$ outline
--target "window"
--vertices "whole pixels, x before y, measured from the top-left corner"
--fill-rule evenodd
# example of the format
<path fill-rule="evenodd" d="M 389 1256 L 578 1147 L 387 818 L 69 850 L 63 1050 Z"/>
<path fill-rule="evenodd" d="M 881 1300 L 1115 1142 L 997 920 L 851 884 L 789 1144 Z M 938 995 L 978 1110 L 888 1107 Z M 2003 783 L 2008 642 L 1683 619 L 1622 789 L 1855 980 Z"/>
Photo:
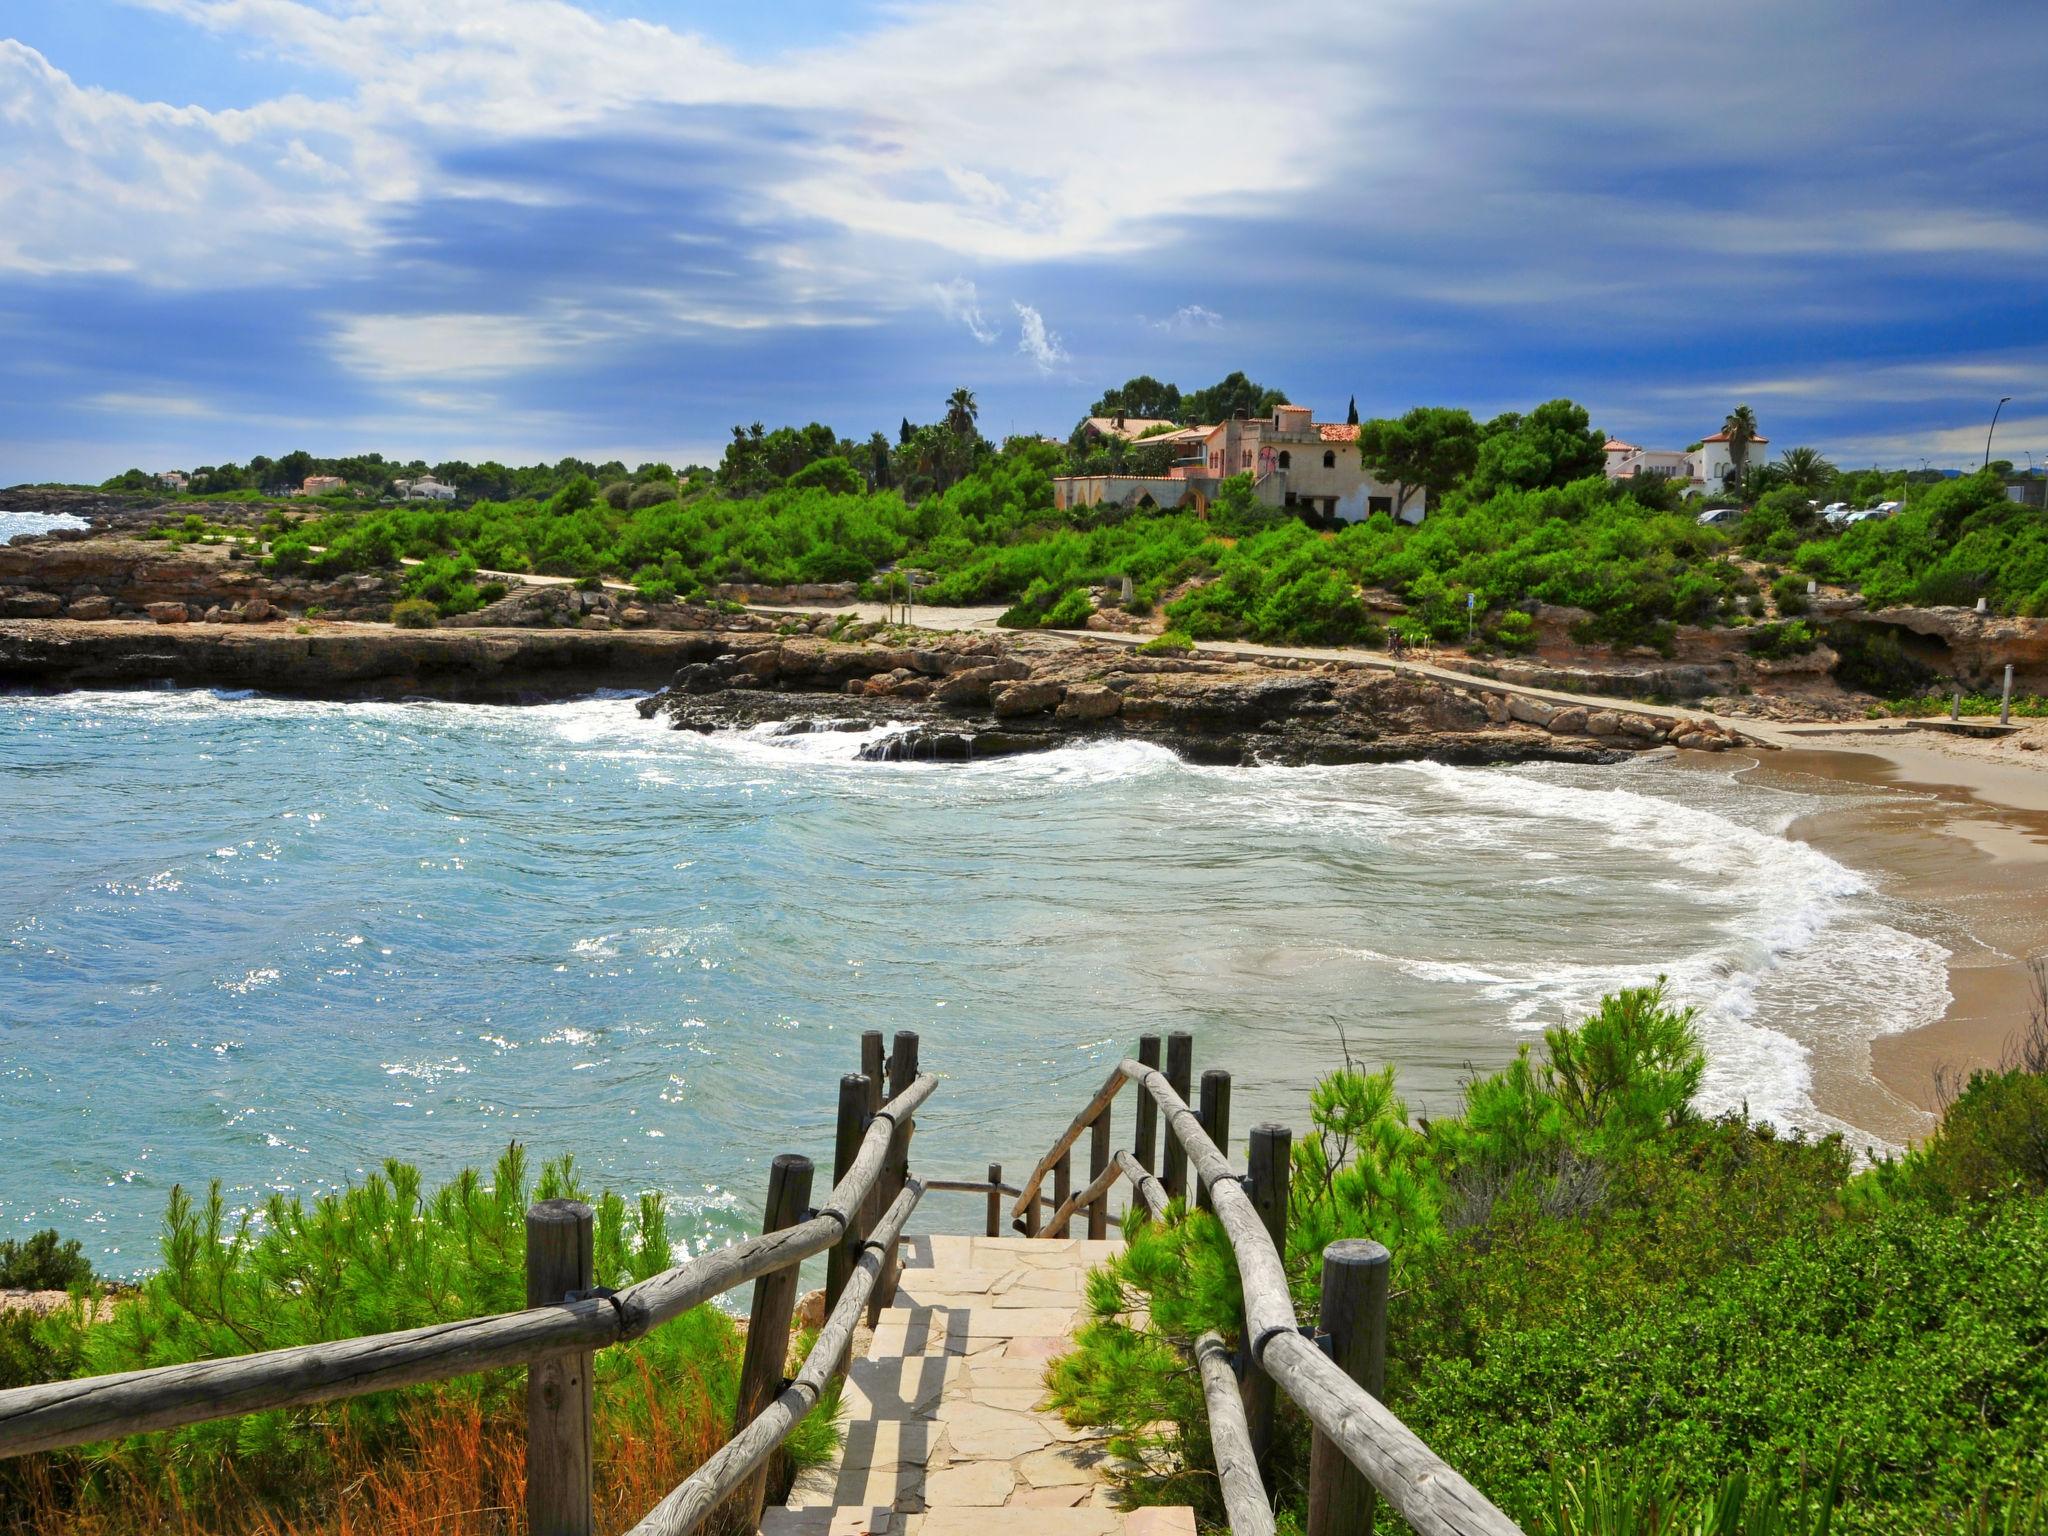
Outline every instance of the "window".
<path fill-rule="evenodd" d="M 1334 450 L 1326 450 L 1323 456 L 1323 467 L 1327 469 L 1334 469 L 1336 465 L 1336 455 Z"/>
<path fill-rule="evenodd" d="M 1282 470 L 1290 469 L 1291 465 L 1291 452 L 1282 449 L 1277 458 L 1277 467 Z"/>
<path fill-rule="evenodd" d="M 1247 448 L 1241 451 L 1241 468 L 1247 470 L 1251 469 L 1252 457 L 1251 450 Z"/>
<path fill-rule="evenodd" d="M 1393 513 L 1393 498 L 1389 496 L 1368 496 L 1368 515 L 1379 513 Z"/>

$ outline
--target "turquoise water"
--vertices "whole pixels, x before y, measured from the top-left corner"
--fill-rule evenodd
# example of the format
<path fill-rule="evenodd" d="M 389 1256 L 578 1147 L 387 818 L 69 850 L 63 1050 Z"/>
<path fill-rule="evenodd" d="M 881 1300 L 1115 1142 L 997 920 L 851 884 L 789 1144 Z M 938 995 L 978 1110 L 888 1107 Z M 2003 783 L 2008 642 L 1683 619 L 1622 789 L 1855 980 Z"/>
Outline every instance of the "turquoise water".
<path fill-rule="evenodd" d="M 750 1225 L 772 1155 L 800 1149 L 828 1162 L 834 1079 L 857 1065 L 859 1030 L 913 1028 L 945 1082 L 920 1128 L 917 1165 L 939 1175 L 1027 1167 L 1141 1030 L 1192 1029 L 1198 1065 L 1233 1068 L 1239 1130 L 1267 1115 L 1303 1125 L 1303 1090 L 1340 1053 L 1398 1064 L 1412 1104 L 1448 1110 L 1468 1069 L 1496 1066 L 1536 1029 L 1663 969 L 1702 1015 L 1713 1066 L 1704 1099 L 1791 1123 L 1830 1125 L 1810 1103 L 1813 1053 L 1940 1014 L 1945 950 L 1861 876 L 1780 833 L 1814 798 L 1741 785 L 1734 766 L 1462 770 L 1427 764 L 1296 770 L 1196 769 L 1149 745 L 1099 746 L 967 767 L 857 763 L 851 734 L 694 736 L 642 721 L 623 698 L 524 708 L 425 703 L 344 705 L 165 691 L 0 699 L 0 1232 L 57 1224 L 118 1272 L 148 1266 L 169 1187 L 220 1178 L 235 1203 L 336 1187 L 395 1155 L 443 1177 L 519 1138 L 541 1155 L 570 1150 L 593 1181 L 666 1191 L 693 1247 Z M 933 1196 L 933 1226 L 978 1223 L 977 1200 Z"/>

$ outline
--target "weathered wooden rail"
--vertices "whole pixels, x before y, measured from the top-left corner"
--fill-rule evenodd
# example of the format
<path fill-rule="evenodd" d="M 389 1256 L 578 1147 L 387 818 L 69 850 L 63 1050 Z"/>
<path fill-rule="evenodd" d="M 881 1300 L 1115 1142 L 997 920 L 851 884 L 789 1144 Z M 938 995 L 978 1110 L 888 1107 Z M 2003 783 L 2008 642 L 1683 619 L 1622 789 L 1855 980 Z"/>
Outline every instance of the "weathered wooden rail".
<path fill-rule="evenodd" d="M 1199 1112 L 1190 1108 L 1192 1037 L 1170 1034 L 1162 1071 L 1158 1037 L 1142 1037 L 1137 1058 L 1122 1061 L 1019 1186 L 1005 1185 L 999 1163 L 981 1180 L 913 1178 L 908 1157 L 916 1115 L 938 1086 L 918 1065 L 918 1035 L 899 1031 L 886 1058 L 879 1030 L 863 1034 L 863 1071 L 840 1079 L 832 1187 L 823 1206 L 811 1209 L 812 1160 L 793 1152 L 774 1159 L 761 1233 L 613 1292 L 593 1284 L 593 1211 L 579 1201 L 540 1201 L 527 1214 L 527 1308 L 516 1312 L 243 1356 L 0 1391 L 0 1459 L 272 1409 L 320 1403 L 513 1366 L 527 1367 L 526 1505 L 531 1536 L 592 1536 L 593 1520 L 592 1371 L 596 1351 L 627 1342 L 751 1280 L 754 1292 L 732 1437 L 631 1529 L 631 1536 L 686 1536 L 723 1506 L 752 1527 L 763 1512 L 771 1459 L 845 1367 L 858 1323 L 893 1299 L 900 1238 L 925 1193 L 984 1195 L 987 1236 L 1001 1235 L 1007 1198 L 1010 1225 L 1027 1236 L 1062 1237 L 1077 1220 L 1098 1240 L 1117 1221 L 1108 1200 L 1119 1180 L 1131 1186 L 1130 1218 L 1158 1219 L 1187 1196 L 1214 1213 L 1234 1248 L 1244 1291 L 1245 1335 L 1235 1352 L 1213 1330 L 1192 1341 L 1225 1505 L 1236 1536 L 1271 1536 L 1275 1522 L 1268 1493 L 1277 1387 L 1312 1423 L 1308 1536 L 1371 1531 L 1375 1494 L 1390 1503 L 1420 1536 L 1520 1536 L 1512 1523 L 1379 1403 L 1384 1375 L 1388 1253 L 1373 1242 L 1338 1242 L 1324 1252 L 1319 1343 L 1298 1328 L 1284 1266 L 1291 1132 L 1269 1123 L 1252 1128 L 1245 1174 L 1228 1162 L 1230 1074 L 1203 1073 Z M 796 1377 L 784 1379 L 801 1263 L 827 1255 L 826 1318 Z M 1125 1084 L 1139 1085 L 1133 1146 L 1114 1148 L 1110 1109 Z M 1072 1152 L 1087 1137 L 1088 1182 L 1073 1189 Z"/>
<path fill-rule="evenodd" d="M 918 1035 L 898 1032 L 882 1098 L 879 1071 L 842 1078 L 833 1186 L 824 1206 L 809 1209 L 812 1162 L 794 1153 L 776 1158 L 762 1233 L 611 1293 L 593 1286 L 594 1212 L 580 1201 L 540 1201 L 527 1214 L 528 1307 L 524 1311 L 257 1354 L 0 1391 L 0 1459 L 270 1409 L 313 1404 L 522 1364 L 528 1368 L 527 1512 L 532 1536 L 591 1536 L 593 1529 L 591 1365 L 596 1351 L 634 1339 L 750 1280 L 755 1287 L 733 1439 L 634 1527 L 635 1532 L 683 1536 L 731 1498 L 750 1527 L 760 1516 L 769 1461 L 841 1368 L 861 1312 L 889 1292 L 896 1245 L 926 1186 L 909 1176 L 908 1151 L 916 1114 L 937 1088 L 937 1078 L 918 1071 Z M 819 1253 L 828 1255 L 827 1320 L 796 1379 L 783 1384 L 799 1265 Z M 881 1061 L 879 1031 L 863 1038 L 864 1061 Z"/>
<path fill-rule="evenodd" d="M 1241 1278 L 1245 1320 L 1241 1375 L 1222 1339 L 1212 1331 L 1193 1341 L 1226 1510 L 1236 1536 L 1267 1536 L 1275 1527 L 1267 1489 L 1276 1389 L 1284 1390 L 1313 1425 L 1307 1531 L 1314 1536 L 1371 1530 L 1375 1495 L 1391 1505 L 1419 1536 L 1520 1536 L 1519 1528 L 1379 1402 L 1384 1383 L 1389 1255 L 1377 1242 L 1335 1242 L 1323 1253 L 1319 1343 L 1303 1333 L 1293 1308 L 1284 1260 L 1292 1132 L 1271 1122 L 1252 1128 L 1247 1171 L 1239 1173 L 1227 1159 L 1230 1078 L 1226 1072 L 1203 1073 L 1199 1114 L 1186 1103 L 1192 1074 L 1192 1036 L 1177 1032 L 1169 1036 L 1162 1072 L 1157 1037 L 1143 1037 L 1138 1058 L 1122 1060 L 1022 1183 L 1012 1215 L 1016 1231 L 1040 1235 L 1040 1186 L 1054 1179 L 1055 1211 L 1044 1233 L 1056 1236 L 1081 1207 L 1094 1215 L 1119 1177 L 1132 1183 L 1134 1208 L 1161 1217 L 1172 1200 L 1188 1198 L 1212 1211 L 1234 1249 Z M 1111 1153 L 1111 1106 L 1127 1082 L 1140 1088 L 1134 1148 Z M 1090 1180 L 1080 1193 L 1068 1193 L 1072 1150 L 1086 1134 L 1090 1144 Z M 1156 1124 L 1163 1118 L 1167 1132 L 1160 1174 L 1154 1177 Z"/>

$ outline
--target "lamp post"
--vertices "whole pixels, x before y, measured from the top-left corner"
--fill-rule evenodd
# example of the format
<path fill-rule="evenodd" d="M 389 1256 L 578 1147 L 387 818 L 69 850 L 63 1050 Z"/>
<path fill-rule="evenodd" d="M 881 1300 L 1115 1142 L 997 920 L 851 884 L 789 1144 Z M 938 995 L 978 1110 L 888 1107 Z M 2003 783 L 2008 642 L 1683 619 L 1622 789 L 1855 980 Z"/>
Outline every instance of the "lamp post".
<path fill-rule="evenodd" d="M 1993 417 L 1987 433 L 1987 441 L 1982 468 L 1988 469 L 1992 437 L 1995 432 L 1996 423 L 2003 404 L 2008 403 L 2012 397 L 2002 397 L 1995 408 Z"/>

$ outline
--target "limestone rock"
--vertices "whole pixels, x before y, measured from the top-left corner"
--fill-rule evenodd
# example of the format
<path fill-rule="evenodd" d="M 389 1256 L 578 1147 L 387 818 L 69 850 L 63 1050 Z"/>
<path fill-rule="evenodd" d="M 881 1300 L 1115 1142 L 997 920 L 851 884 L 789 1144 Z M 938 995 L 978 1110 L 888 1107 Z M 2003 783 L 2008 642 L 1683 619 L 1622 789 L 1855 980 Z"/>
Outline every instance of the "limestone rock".
<path fill-rule="evenodd" d="M 89 621 L 110 619 L 115 615 L 116 603 L 112 597 L 103 594 L 79 598 L 64 609 L 65 618 L 82 621 Z"/>
<path fill-rule="evenodd" d="M 1589 722 L 1589 713 L 1585 707 L 1573 706 L 1558 710 L 1547 723 L 1547 727 L 1553 734 L 1586 734 Z"/>
<path fill-rule="evenodd" d="M 145 608 L 145 612 L 152 621 L 161 625 L 186 623 L 189 617 L 186 605 L 182 602 L 163 601 L 149 603 Z"/>
<path fill-rule="evenodd" d="M 1598 737 L 1613 736 L 1621 730 L 1621 717 L 1615 710 L 1596 710 L 1587 715 L 1586 730 L 1588 734 Z"/>
<path fill-rule="evenodd" d="M 1009 718 L 1038 713 L 1055 708 L 1062 701 L 1066 691 L 1065 686 L 1054 682 L 1025 680 L 993 686 L 989 696 L 993 713 L 999 718 Z"/>
<path fill-rule="evenodd" d="M 1080 683 L 1068 686 L 1064 698 L 1055 712 L 1062 719 L 1096 720 L 1114 716 L 1122 708 L 1122 695 L 1115 689 L 1099 684 Z"/>
<path fill-rule="evenodd" d="M 1507 711 L 1511 719 L 1525 723 L 1548 727 L 1553 717 L 1559 712 L 1558 707 L 1541 700 L 1519 694 L 1511 694 L 1506 697 Z"/>

